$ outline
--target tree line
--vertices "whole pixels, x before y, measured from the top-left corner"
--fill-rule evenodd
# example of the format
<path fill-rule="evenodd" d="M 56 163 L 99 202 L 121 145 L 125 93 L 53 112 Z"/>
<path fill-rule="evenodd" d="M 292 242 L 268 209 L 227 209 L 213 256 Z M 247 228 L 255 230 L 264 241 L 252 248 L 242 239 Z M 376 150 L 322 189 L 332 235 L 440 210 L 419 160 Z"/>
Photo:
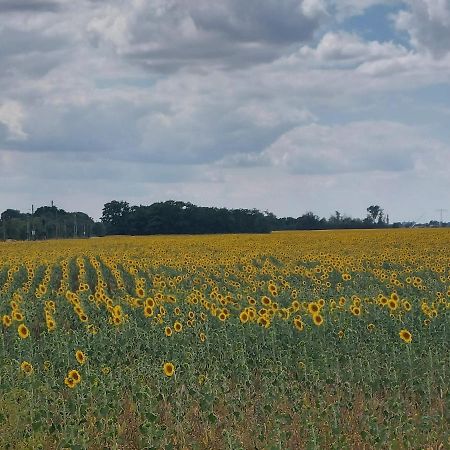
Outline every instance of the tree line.
<path fill-rule="evenodd" d="M 267 233 L 284 230 L 311 230 L 398 227 L 399 223 L 390 225 L 388 217 L 379 205 L 372 205 L 367 208 L 367 215 L 363 218 L 352 218 L 337 211 L 328 218 L 321 218 L 312 212 L 307 212 L 298 217 L 283 217 L 279 218 L 269 211 L 260 211 L 256 209 L 233 209 L 197 206 L 192 203 L 172 200 L 145 205 L 133 206 L 125 201 L 112 200 L 104 205 L 101 220 L 96 222 L 84 212 L 67 212 L 54 206 L 42 206 L 31 212 L 23 213 L 15 209 L 8 209 L 2 212 L 0 218 L 0 240 L 37 240 L 61 238 L 76 238 L 111 235 L 193 234 L 246 233 Z"/>
<path fill-rule="evenodd" d="M 98 224 L 84 212 L 67 212 L 54 206 L 42 206 L 31 212 L 23 213 L 16 209 L 8 209 L 2 212 L 0 218 L 0 239 L 7 240 L 40 240 L 62 238 L 75 238 L 88 237 L 97 235 L 100 230 Z"/>

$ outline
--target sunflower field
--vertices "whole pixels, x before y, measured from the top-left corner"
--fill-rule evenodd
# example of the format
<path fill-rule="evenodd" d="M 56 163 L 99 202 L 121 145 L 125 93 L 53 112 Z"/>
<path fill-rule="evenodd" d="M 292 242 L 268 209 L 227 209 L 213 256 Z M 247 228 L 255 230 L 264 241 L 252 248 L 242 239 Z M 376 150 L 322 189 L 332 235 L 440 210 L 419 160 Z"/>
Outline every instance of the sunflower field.
<path fill-rule="evenodd" d="M 0 449 L 255 449 L 441 449 L 450 447 L 449 387 L 450 383 L 450 229 L 410 229 L 402 230 L 290 232 L 255 235 L 116 237 L 56 241 L 0 243 Z"/>

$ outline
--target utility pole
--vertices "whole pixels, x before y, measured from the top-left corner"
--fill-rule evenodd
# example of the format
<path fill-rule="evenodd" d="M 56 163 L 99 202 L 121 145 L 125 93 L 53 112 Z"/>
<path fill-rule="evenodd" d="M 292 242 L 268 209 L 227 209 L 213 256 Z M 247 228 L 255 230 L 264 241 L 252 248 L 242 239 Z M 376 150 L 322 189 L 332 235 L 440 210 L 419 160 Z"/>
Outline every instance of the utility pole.
<path fill-rule="evenodd" d="M 31 240 L 30 239 L 30 216 L 29 211 L 31 210 L 28 210 L 27 213 L 27 241 Z"/>
<path fill-rule="evenodd" d="M 440 217 L 439 226 L 442 227 L 443 223 L 443 216 L 444 212 L 447 212 L 447 209 L 439 208 L 441 209 L 437 209 L 437 213 L 438 212 L 440 213 Z"/>
<path fill-rule="evenodd" d="M 76 238 L 78 233 L 77 226 L 77 217 L 75 212 L 74 215 L 74 238 Z"/>
<path fill-rule="evenodd" d="M 35 235 L 34 222 L 33 218 L 34 214 L 34 204 L 32 204 L 31 213 L 31 230 L 32 240 L 35 240 Z"/>

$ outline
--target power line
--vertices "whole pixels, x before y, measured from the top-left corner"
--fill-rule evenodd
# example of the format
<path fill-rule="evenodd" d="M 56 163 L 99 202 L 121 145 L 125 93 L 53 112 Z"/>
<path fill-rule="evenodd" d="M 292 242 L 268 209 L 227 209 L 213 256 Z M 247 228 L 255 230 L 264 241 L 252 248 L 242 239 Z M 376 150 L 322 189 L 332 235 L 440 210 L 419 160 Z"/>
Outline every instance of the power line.
<path fill-rule="evenodd" d="M 439 224 L 441 228 L 442 227 L 443 221 L 443 216 L 444 212 L 447 212 L 447 209 L 439 208 L 441 209 L 437 209 L 437 212 L 441 213 L 440 214 L 440 220 Z"/>

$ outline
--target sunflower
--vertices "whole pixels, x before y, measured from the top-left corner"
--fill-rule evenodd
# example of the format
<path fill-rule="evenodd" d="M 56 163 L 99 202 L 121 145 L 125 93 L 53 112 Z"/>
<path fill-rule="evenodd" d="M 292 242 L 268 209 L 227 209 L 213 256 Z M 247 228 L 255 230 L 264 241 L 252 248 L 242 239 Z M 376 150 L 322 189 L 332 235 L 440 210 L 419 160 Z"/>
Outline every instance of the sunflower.
<path fill-rule="evenodd" d="M 200 331 L 199 338 L 202 343 L 204 343 L 206 339 L 206 337 L 205 333 L 201 332 Z"/>
<path fill-rule="evenodd" d="M 239 318 L 241 323 L 247 323 L 249 318 L 248 312 L 246 310 L 242 310 L 239 316 Z"/>
<path fill-rule="evenodd" d="M 20 322 L 24 320 L 24 317 L 22 313 L 18 311 L 14 311 L 12 315 L 14 320 Z"/>
<path fill-rule="evenodd" d="M 112 323 L 115 325 L 120 325 L 122 323 L 122 319 L 120 317 L 114 316 L 112 319 Z"/>
<path fill-rule="evenodd" d="M 399 333 L 400 338 L 406 343 L 411 343 L 412 341 L 412 336 L 410 332 L 406 329 L 402 329 Z"/>
<path fill-rule="evenodd" d="M 174 314 L 178 316 L 181 314 L 181 311 L 179 307 L 176 307 L 174 310 Z"/>
<path fill-rule="evenodd" d="M 85 364 L 85 363 L 87 359 L 86 355 L 81 350 L 77 350 L 75 354 L 76 359 L 78 362 L 78 363 L 82 365 Z"/>
<path fill-rule="evenodd" d="M 178 321 L 177 320 L 174 324 L 174 330 L 177 332 L 181 332 L 182 330 L 182 323 Z"/>
<path fill-rule="evenodd" d="M 394 311 L 398 308 L 398 304 L 397 301 L 392 298 L 388 301 L 388 309 L 389 307 L 390 311 Z"/>
<path fill-rule="evenodd" d="M 175 366 L 170 362 L 166 362 L 163 366 L 163 371 L 166 376 L 169 377 L 173 376 L 175 372 Z"/>
<path fill-rule="evenodd" d="M 144 308 L 144 316 L 148 318 L 153 316 L 154 312 L 152 307 L 148 305 L 147 304 Z"/>
<path fill-rule="evenodd" d="M 367 326 L 368 331 L 373 331 L 375 329 L 375 325 L 373 323 L 369 323 Z"/>
<path fill-rule="evenodd" d="M 300 317 L 295 317 L 293 321 L 295 328 L 299 331 L 303 331 L 304 327 L 304 323 L 302 321 Z"/>
<path fill-rule="evenodd" d="M 29 337 L 30 333 L 28 328 L 24 324 L 20 324 L 18 328 L 18 332 L 19 336 L 21 339 L 25 339 Z"/>
<path fill-rule="evenodd" d="M 31 375 L 33 372 L 33 368 L 32 364 L 26 361 L 23 361 L 20 366 L 21 370 L 27 375 Z"/>
<path fill-rule="evenodd" d="M 80 321 L 85 323 L 86 322 L 88 321 L 88 318 L 86 314 L 82 313 L 79 316 Z"/>
<path fill-rule="evenodd" d="M 47 328 L 49 332 L 54 331 L 56 327 L 56 324 L 54 320 L 52 319 L 50 319 L 46 321 Z"/>
<path fill-rule="evenodd" d="M 312 302 L 308 304 L 308 312 L 313 315 L 318 313 L 320 310 L 320 308 L 318 304 L 314 302 Z"/>
<path fill-rule="evenodd" d="M 258 325 L 265 328 L 269 328 L 270 324 L 270 320 L 265 316 L 260 316 L 257 321 Z"/>
<path fill-rule="evenodd" d="M 268 287 L 270 293 L 275 297 L 278 295 L 278 291 L 276 286 L 273 284 L 269 284 Z"/>
<path fill-rule="evenodd" d="M 219 315 L 219 317 L 218 315 L 220 321 L 224 322 L 227 318 L 227 315 L 222 311 Z"/>
<path fill-rule="evenodd" d="M 67 386 L 71 389 L 75 388 L 76 384 L 77 384 L 74 380 L 73 378 L 69 377 L 65 377 L 64 382 L 66 385 Z"/>
<path fill-rule="evenodd" d="M 5 314 L 4 316 L 3 314 L 2 320 L 3 326 L 8 327 L 11 325 L 12 321 L 11 317 L 10 316 Z"/>
<path fill-rule="evenodd" d="M 86 328 L 87 332 L 93 335 L 96 335 L 98 333 L 98 329 L 92 324 L 88 324 Z"/>
<path fill-rule="evenodd" d="M 171 327 L 170 326 L 166 326 L 164 330 L 166 336 L 168 337 L 172 336 L 172 334 L 173 332 Z"/>
<path fill-rule="evenodd" d="M 361 315 L 361 311 L 360 307 L 356 306 L 353 306 L 351 309 L 352 314 L 357 317 Z"/>
<path fill-rule="evenodd" d="M 324 320 L 323 316 L 318 313 L 313 315 L 313 323 L 317 326 L 321 326 L 323 324 Z"/>
<path fill-rule="evenodd" d="M 272 301 L 271 300 L 269 297 L 265 296 L 264 295 L 261 299 L 261 303 L 265 306 L 267 307 L 271 306 Z"/>
<path fill-rule="evenodd" d="M 79 372 L 75 369 L 71 370 L 70 370 L 68 374 L 68 378 L 72 379 L 75 383 L 76 384 L 80 383 L 81 381 L 81 376 Z"/>

